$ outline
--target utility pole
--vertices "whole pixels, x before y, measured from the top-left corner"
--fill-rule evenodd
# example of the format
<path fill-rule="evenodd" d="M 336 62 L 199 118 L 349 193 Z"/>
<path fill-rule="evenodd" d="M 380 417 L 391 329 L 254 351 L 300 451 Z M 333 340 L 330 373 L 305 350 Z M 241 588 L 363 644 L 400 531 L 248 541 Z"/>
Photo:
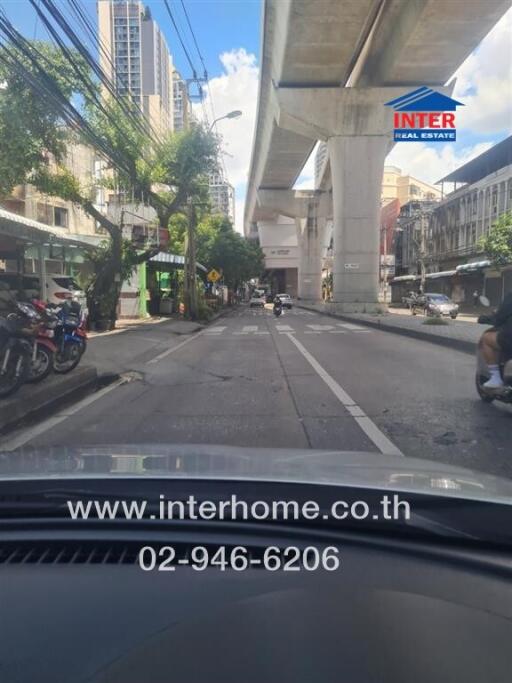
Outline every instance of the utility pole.
<path fill-rule="evenodd" d="M 184 281 L 184 294 L 185 312 L 188 317 L 194 321 L 197 317 L 197 290 L 195 273 L 196 267 L 196 247 L 195 234 L 196 224 L 195 208 L 191 199 L 188 200 L 188 219 L 185 244 Z"/>
<path fill-rule="evenodd" d="M 422 210 L 420 210 L 417 215 L 419 219 L 419 239 L 415 240 L 418 247 L 418 260 L 420 268 L 420 282 L 421 292 L 425 293 L 426 275 L 426 262 L 427 258 L 426 235 L 427 214 Z"/>

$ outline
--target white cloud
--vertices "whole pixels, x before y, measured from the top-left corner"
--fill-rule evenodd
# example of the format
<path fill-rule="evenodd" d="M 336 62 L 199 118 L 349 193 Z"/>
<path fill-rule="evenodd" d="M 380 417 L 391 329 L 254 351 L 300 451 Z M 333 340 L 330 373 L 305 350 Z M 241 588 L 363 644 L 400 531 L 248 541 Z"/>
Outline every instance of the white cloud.
<path fill-rule="evenodd" d="M 240 47 L 221 54 L 219 58 L 223 66 L 224 73 L 210 80 L 204 103 L 210 122 L 212 121 L 211 102 L 213 102 L 216 118 L 233 110 L 240 110 L 244 113 L 239 119 L 229 119 L 218 122 L 217 129 L 222 139 L 222 148 L 226 153 L 223 157 L 229 181 L 236 187 L 236 226 L 239 231 L 243 232 L 243 211 L 247 179 L 249 170 L 257 103 L 259 71 L 255 55 Z M 202 105 L 196 104 L 194 108 L 197 117 L 202 119 Z"/>
<path fill-rule="evenodd" d="M 386 159 L 386 165 L 393 165 L 399 167 L 402 171 L 428 183 L 433 184 L 452 171 L 493 146 L 493 142 L 481 142 L 471 146 L 459 149 L 452 142 L 435 147 L 419 142 L 403 142 L 396 145 Z"/>
<path fill-rule="evenodd" d="M 466 60 L 455 74 L 457 80 L 453 95 L 466 105 L 457 111 L 457 128 L 468 129 L 475 133 L 485 134 L 508 133 L 512 132 L 512 7 L 494 27 L 478 47 Z"/>

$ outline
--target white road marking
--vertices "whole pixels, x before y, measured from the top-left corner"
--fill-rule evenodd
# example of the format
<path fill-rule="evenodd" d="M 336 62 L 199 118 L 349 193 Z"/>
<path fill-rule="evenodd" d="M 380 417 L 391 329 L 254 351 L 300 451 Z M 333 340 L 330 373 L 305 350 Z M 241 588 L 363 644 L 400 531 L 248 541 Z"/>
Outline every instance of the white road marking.
<path fill-rule="evenodd" d="M 205 334 L 221 334 L 226 328 L 226 326 L 216 326 L 214 327 L 210 327 L 205 330 Z"/>
<path fill-rule="evenodd" d="M 122 385 L 130 381 L 125 377 L 120 379 L 92 394 L 86 397 L 72 406 L 63 410 L 56 415 L 28 429 L 24 428 L 20 434 L 0 443 L 2 451 L 11 451 L 22 446 L 36 437 L 51 429 L 69 417 L 77 413 Z"/>
<path fill-rule="evenodd" d="M 276 324 L 276 330 L 281 333 L 287 332 L 286 333 L 290 332 L 294 332 L 294 329 L 288 325 Z"/>
<path fill-rule="evenodd" d="M 343 327 L 347 329 L 355 331 L 358 330 L 367 330 L 367 328 L 355 324 L 349 323 L 337 323 L 338 326 Z"/>
<path fill-rule="evenodd" d="M 321 378 L 327 385 L 342 404 L 353 415 L 355 420 L 361 429 L 383 454 L 398 455 L 403 456 L 403 454 L 385 435 L 345 391 L 338 383 L 320 364 L 302 344 L 292 335 L 288 333 L 288 337 Z"/>
<path fill-rule="evenodd" d="M 333 330 L 335 326 L 329 325 L 308 324 L 307 327 L 312 329 L 313 330 L 321 331 L 332 330 Z"/>
<path fill-rule="evenodd" d="M 345 330 L 330 330 L 330 333 L 333 334 L 345 334 L 348 332 Z"/>
<path fill-rule="evenodd" d="M 168 349 L 147 362 L 146 364 L 153 364 L 158 362 L 162 359 L 178 350 L 193 340 L 200 336 L 204 334 L 204 330 L 202 330 L 197 333 L 189 337 L 182 342 L 175 346 Z"/>
<path fill-rule="evenodd" d="M 242 332 L 245 333 L 252 333 L 257 331 L 258 330 L 258 326 L 256 325 L 247 325 L 242 328 Z"/>
<path fill-rule="evenodd" d="M 316 330 L 306 330 L 305 329 L 304 334 L 322 334 L 322 331 Z"/>

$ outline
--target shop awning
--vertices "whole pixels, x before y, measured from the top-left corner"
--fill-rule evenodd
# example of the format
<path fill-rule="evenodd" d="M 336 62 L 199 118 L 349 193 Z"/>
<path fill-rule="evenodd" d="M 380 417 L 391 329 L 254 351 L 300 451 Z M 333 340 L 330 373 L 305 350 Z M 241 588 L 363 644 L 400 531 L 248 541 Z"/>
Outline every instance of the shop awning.
<path fill-rule="evenodd" d="M 50 243 L 54 245 L 62 244 L 72 245 L 91 249 L 96 247 L 104 238 L 99 236 L 73 235 L 61 228 L 50 226 L 14 213 L 8 211 L 4 209 L 0 209 L 0 235 L 5 235 L 9 237 L 36 244 L 44 245 Z"/>
<path fill-rule="evenodd" d="M 419 277 L 416 275 L 403 275 L 405 276 L 401 276 L 395 277 L 392 281 L 391 279 L 391 284 L 401 282 L 413 281 L 417 279 Z"/>
<path fill-rule="evenodd" d="M 463 264 L 456 266 L 456 273 L 467 272 L 472 272 L 491 266 L 491 261 L 487 260 L 482 261 Z"/>
<path fill-rule="evenodd" d="M 183 266 L 185 261 L 184 256 L 170 253 L 166 252 L 159 252 L 154 256 L 149 259 L 149 261 L 155 263 L 168 264 L 180 266 Z M 196 269 L 207 272 L 207 268 L 198 262 L 196 262 Z"/>
<path fill-rule="evenodd" d="M 433 272 L 426 275 L 426 279 L 433 279 L 443 277 L 449 277 L 455 275 L 457 271 L 455 270 L 449 270 L 451 271 L 447 271 Z"/>

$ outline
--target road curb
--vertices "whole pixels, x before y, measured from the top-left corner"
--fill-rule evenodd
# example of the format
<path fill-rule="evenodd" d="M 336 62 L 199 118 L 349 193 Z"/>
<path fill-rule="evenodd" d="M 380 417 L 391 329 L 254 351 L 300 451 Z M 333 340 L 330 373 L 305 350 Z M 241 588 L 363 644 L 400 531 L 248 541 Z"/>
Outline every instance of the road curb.
<path fill-rule="evenodd" d="M 86 365 L 78 367 L 70 373 L 65 375 L 53 375 L 39 384 L 26 384 L 14 395 L 0 402 L 0 436 L 4 434 L 26 422 L 41 418 L 46 415 L 58 412 L 63 406 L 75 401 L 87 394 L 106 384 L 110 383 L 116 377 L 107 376 L 99 377 L 96 368 Z"/>
<path fill-rule="evenodd" d="M 388 324 L 380 319 L 373 321 L 345 315 L 335 314 L 325 311 L 321 311 L 314 307 L 297 304 L 298 307 L 307 310 L 313 311 L 319 314 L 353 323 L 359 324 L 376 329 L 429 342 L 441 346 L 473 355 L 475 354 L 476 344 L 475 342 L 445 337 L 415 329 L 401 328 Z"/>

